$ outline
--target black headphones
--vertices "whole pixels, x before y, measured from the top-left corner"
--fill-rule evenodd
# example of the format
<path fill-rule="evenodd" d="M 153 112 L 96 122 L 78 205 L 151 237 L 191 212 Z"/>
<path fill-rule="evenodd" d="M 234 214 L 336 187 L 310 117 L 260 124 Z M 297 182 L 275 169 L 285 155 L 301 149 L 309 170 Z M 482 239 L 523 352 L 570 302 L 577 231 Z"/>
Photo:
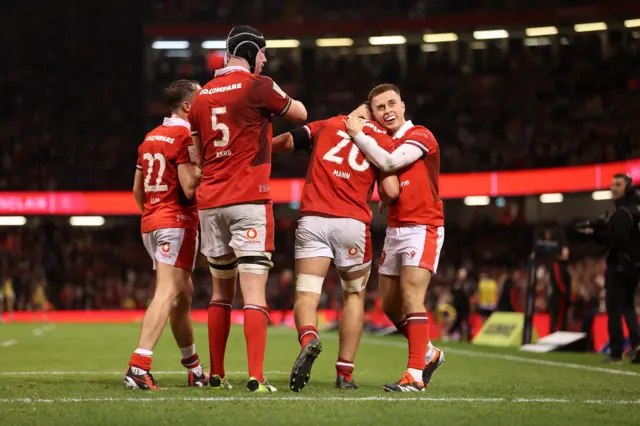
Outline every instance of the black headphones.
<path fill-rule="evenodd" d="M 635 190 L 632 177 L 629 174 L 625 173 L 619 173 L 615 175 L 614 174 L 614 178 L 619 178 L 624 179 L 626 184 L 625 187 L 625 193 L 628 194 L 634 191 Z"/>

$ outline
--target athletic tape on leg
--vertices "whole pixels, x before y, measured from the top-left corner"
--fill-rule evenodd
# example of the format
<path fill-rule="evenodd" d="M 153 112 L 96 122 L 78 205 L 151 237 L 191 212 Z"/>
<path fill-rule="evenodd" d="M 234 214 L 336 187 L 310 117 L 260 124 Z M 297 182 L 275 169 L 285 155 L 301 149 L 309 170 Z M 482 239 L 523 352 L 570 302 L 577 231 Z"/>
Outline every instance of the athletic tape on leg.
<path fill-rule="evenodd" d="M 310 292 L 318 294 L 321 294 L 323 285 L 324 279 L 323 277 L 307 274 L 299 274 L 296 278 L 296 292 Z"/>
<path fill-rule="evenodd" d="M 341 283 L 343 291 L 350 293 L 358 293 L 365 289 L 367 284 L 370 273 L 368 271 L 364 276 L 355 279 L 349 280 L 343 280 L 341 277 Z"/>
<path fill-rule="evenodd" d="M 269 270 L 273 267 L 273 263 L 271 260 L 271 253 L 267 252 L 257 252 L 236 250 L 235 253 L 238 259 L 238 268 L 239 272 L 258 274 L 267 274 Z"/>
<path fill-rule="evenodd" d="M 237 275 L 238 269 L 238 261 L 236 258 L 223 260 L 217 260 L 211 257 L 208 257 L 209 267 L 211 273 L 215 278 L 224 279 L 228 279 L 233 278 Z"/>

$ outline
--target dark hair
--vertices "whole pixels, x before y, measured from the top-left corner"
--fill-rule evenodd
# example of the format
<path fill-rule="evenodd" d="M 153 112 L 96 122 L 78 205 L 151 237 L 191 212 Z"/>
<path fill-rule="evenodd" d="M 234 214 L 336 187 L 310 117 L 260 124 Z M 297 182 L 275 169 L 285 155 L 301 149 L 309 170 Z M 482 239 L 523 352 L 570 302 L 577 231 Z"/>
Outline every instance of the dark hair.
<path fill-rule="evenodd" d="M 626 193 L 630 193 L 635 191 L 633 184 L 633 180 L 631 176 L 628 174 L 622 173 L 618 173 L 613 176 L 614 179 L 623 179 L 625 182 L 625 191 Z"/>
<path fill-rule="evenodd" d="M 192 96 L 196 92 L 198 85 L 196 81 L 182 79 L 172 82 L 164 91 L 164 99 L 171 112 L 178 108 L 180 104 Z"/>
<path fill-rule="evenodd" d="M 396 93 L 400 96 L 400 91 L 397 86 L 393 84 L 385 83 L 386 84 L 381 84 L 373 88 L 370 92 L 368 96 L 368 103 L 371 108 L 371 102 L 373 98 L 385 92 L 392 91 Z"/>

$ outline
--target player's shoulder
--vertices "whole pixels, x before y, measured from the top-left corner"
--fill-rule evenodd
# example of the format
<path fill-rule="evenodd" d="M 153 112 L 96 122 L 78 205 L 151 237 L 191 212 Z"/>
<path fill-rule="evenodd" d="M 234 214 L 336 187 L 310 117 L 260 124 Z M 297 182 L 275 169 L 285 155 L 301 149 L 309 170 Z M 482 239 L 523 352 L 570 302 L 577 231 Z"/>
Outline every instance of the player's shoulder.
<path fill-rule="evenodd" d="M 387 131 L 375 121 L 365 120 L 364 123 L 364 128 L 368 129 L 370 132 L 374 133 L 383 134 L 387 134 Z"/>
<path fill-rule="evenodd" d="M 436 142 L 435 138 L 432 132 L 424 126 L 420 125 L 415 125 L 408 129 L 405 135 L 405 139 L 418 138 L 425 140 L 431 140 L 434 142 Z"/>

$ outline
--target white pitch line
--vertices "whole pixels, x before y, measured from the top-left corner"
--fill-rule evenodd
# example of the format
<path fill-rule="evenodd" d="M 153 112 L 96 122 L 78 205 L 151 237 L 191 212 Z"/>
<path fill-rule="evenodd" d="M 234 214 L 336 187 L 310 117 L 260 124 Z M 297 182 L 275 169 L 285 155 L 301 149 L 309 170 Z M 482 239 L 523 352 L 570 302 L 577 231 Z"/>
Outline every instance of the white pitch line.
<path fill-rule="evenodd" d="M 447 353 L 451 353 L 466 356 L 510 361 L 540 365 L 544 365 L 567 368 L 611 374 L 640 377 L 640 373 L 626 370 L 599 367 L 572 363 L 553 361 L 510 355 L 499 354 L 487 352 L 454 348 L 443 346 L 442 349 Z M 360 341 L 363 343 L 381 346 L 399 347 L 406 348 L 406 344 L 400 342 L 379 340 L 377 339 L 364 338 Z"/>
<path fill-rule="evenodd" d="M 17 372 L 0 372 L 0 375 L 11 376 L 34 375 L 42 375 L 46 376 L 49 375 L 53 376 L 60 375 L 123 375 L 124 371 L 107 371 L 103 372 L 83 371 L 33 371 Z M 158 376 L 167 375 L 182 375 L 186 374 L 186 370 L 181 371 L 153 371 L 153 374 Z M 287 375 L 291 372 L 279 371 L 265 371 L 264 375 Z M 234 371 L 229 371 L 225 374 L 232 375 L 248 375 L 248 372 Z"/>
<path fill-rule="evenodd" d="M 0 344 L 3 347 L 9 347 L 17 344 L 18 342 L 18 340 L 12 339 L 4 341 Z"/>
<path fill-rule="evenodd" d="M 380 397 L 376 396 L 368 397 L 299 397 L 295 396 L 279 397 L 274 396 L 265 398 L 257 397 L 175 397 L 107 398 L 22 398 L 0 399 L 0 404 L 77 403 L 100 402 L 131 402 L 136 403 L 155 402 L 178 401 L 201 402 L 229 402 L 248 401 L 253 403 L 257 402 L 296 401 L 305 401 L 316 402 L 320 401 L 329 402 L 411 402 L 419 401 L 447 403 L 476 403 L 555 404 L 562 404 L 566 405 L 573 404 L 623 405 L 640 405 L 640 400 L 585 400 L 526 398 L 509 399 L 505 398 L 465 398 L 453 397 L 447 398 L 417 397 Z"/>

